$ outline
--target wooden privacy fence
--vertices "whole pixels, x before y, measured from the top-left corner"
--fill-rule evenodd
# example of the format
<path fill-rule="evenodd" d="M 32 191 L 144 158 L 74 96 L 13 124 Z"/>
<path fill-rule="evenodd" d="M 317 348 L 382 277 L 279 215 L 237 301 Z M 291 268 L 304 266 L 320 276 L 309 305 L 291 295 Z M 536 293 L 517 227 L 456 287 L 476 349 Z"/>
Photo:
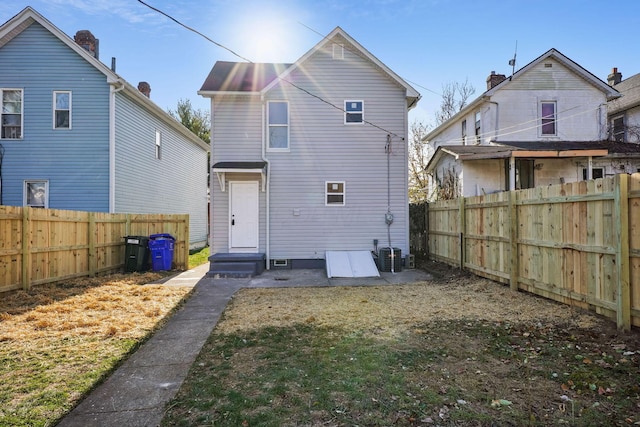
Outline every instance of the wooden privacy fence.
<path fill-rule="evenodd" d="M 513 290 L 520 289 L 561 302 L 589 309 L 617 321 L 618 329 L 629 330 L 631 325 L 640 326 L 640 173 L 602 179 L 435 202 L 428 205 L 428 255 L 433 259 L 464 268 L 478 275 L 509 284 Z"/>
<path fill-rule="evenodd" d="M 78 277 L 122 270 L 125 264 L 125 236 L 147 236 L 160 233 L 168 233 L 176 238 L 173 260 L 174 266 L 179 269 L 186 269 L 188 265 L 189 245 L 189 215 L 143 214 L 116 214 L 44 209 L 25 207 L 0 206 L 0 292 L 17 289 L 29 289 L 33 286 Z"/>

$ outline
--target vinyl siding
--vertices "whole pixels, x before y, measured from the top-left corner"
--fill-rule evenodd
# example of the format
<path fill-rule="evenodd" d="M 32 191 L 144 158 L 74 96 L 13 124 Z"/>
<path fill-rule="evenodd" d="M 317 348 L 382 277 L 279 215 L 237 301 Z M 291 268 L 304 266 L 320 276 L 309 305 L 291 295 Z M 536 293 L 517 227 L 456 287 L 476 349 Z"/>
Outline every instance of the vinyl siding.
<path fill-rule="evenodd" d="M 117 92 L 116 97 L 115 191 L 115 212 L 190 214 L 190 239 L 192 246 L 200 246 L 207 241 L 207 154 L 203 149 L 188 141 L 161 119 L 138 104 L 123 92 Z M 159 160 L 155 156 L 156 130 L 161 131 L 161 155 Z"/>
<path fill-rule="evenodd" d="M 552 59 L 548 59 L 534 67 L 523 75 L 504 86 L 491 97 L 492 102 L 483 102 L 463 117 L 458 117 L 456 122 L 446 128 L 431 141 L 435 148 L 441 145 L 461 145 L 461 122 L 466 119 L 467 123 L 467 145 L 475 144 L 475 112 L 480 110 L 482 143 L 509 141 L 590 141 L 606 139 L 606 135 L 603 131 L 606 127 L 606 95 L 597 88 L 560 63 Z M 543 101 L 556 101 L 557 123 L 557 136 L 541 136 L 540 131 L 539 103 Z M 552 63 L 552 68 L 545 68 L 544 63 Z"/>
<path fill-rule="evenodd" d="M 319 50 L 304 62 L 304 66 L 289 75 L 286 79 L 340 108 L 335 108 L 285 82 L 279 83 L 265 95 L 265 103 L 271 100 L 287 100 L 290 108 L 290 150 L 286 152 L 266 152 L 270 165 L 270 258 L 309 259 L 324 258 L 325 250 L 373 250 L 373 240 L 377 239 L 380 246 L 389 246 L 385 218 L 387 210 L 387 131 L 398 135 L 392 137 L 392 153 L 389 157 L 391 210 L 395 218 L 390 230 L 392 246 L 400 248 L 406 254 L 408 250 L 407 147 L 406 140 L 407 131 L 405 90 L 367 60 L 345 48 L 345 60 L 332 60 L 330 42 L 327 49 Z M 260 99 L 247 100 L 243 108 L 252 119 L 242 122 L 246 115 L 238 115 L 234 121 L 232 113 L 238 111 L 238 102 L 214 102 L 213 109 L 215 161 L 232 160 L 260 160 L 263 116 Z M 215 195 L 213 213 L 213 247 L 215 251 L 227 251 L 228 207 L 223 206 L 227 194 L 220 194 L 218 185 Z M 366 124 L 344 125 L 344 100 L 364 100 L 364 118 L 385 130 Z M 346 188 L 346 206 L 325 206 L 325 181 L 344 181 Z M 235 138 L 220 139 L 226 132 L 237 133 Z M 263 232 L 261 228 L 261 250 L 265 251 Z"/>
<path fill-rule="evenodd" d="M 5 151 L 2 166 L 3 204 L 19 206 L 23 204 L 23 183 L 25 179 L 49 180 L 49 208 L 95 211 L 108 211 L 108 119 L 109 87 L 104 76 L 40 25 L 35 23 L 0 48 L 0 88 L 24 88 L 24 127 L 22 140 L 0 140 Z M 53 130 L 52 114 L 53 90 L 67 90 L 72 92 L 72 130 Z"/>

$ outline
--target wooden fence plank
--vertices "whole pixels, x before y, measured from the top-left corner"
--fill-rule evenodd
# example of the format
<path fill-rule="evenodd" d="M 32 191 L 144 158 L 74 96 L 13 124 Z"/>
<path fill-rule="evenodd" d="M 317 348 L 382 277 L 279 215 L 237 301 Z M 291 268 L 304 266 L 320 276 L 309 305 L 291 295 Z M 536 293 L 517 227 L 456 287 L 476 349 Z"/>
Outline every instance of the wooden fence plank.
<path fill-rule="evenodd" d="M 174 268 L 187 270 L 189 251 L 189 216 L 184 214 L 176 215 L 156 215 L 146 214 L 140 215 L 100 213 L 46 209 L 36 209 L 27 207 L 0 206 L 0 292 L 18 289 L 28 290 L 37 285 L 78 277 L 121 270 L 124 266 L 125 231 L 138 231 L 169 232 L 177 239 L 174 254 Z"/>
<path fill-rule="evenodd" d="M 633 325 L 640 326 L 640 206 L 640 174 L 635 174 L 524 190 L 429 203 L 428 239 L 429 257 L 454 265 L 461 265 L 473 273 L 509 284 L 512 289 L 522 289 L 558 301 L 587 308 L 615 320 L 620 329 L 627 330 Z"/>

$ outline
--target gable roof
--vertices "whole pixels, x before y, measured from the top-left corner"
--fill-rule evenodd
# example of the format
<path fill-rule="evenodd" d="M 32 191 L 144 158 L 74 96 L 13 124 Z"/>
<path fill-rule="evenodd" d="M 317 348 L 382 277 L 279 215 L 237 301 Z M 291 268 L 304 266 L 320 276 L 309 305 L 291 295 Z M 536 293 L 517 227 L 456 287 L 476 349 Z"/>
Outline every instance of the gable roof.
<path fill-rule="evenodd" d="M 237 92 L 258 93 L 274 80 L 292 64 L 266 63 L 248 63 L 217 61 L 200 89 L 199 93 L 216 93 Z"/>
<path fill-rule="evenodd" d="M 611 115 L 619 113 L 628 109 L 640 106 L 640 74 L 635 75 L 630 77 L 615 85 L 614 88 L 619 91 L 622 95 L 620 98 L 616 99 L 609 104 L 609 110 L 608 114 Z"/>
<path fill-rule="evenodd" d="M 98 59 L 93 56 L 71 38 L 32 8 L 28 6 L 16 15 L 0 26 L 0 49 L 34 23 L 39 24 L 89 63 L 106 77 L 106 82 L 114 87 L 121 88 L 144 108 L 154 114 L 165 123 L 179 132 L 188 139 L 208 152 L 210 147 L 193 133 L 138 90 L 137 88 L 130 84 Z"/>
<path fill-rule="evenodd" d="M 501 89 L 511 84 L 513 80 L 520 79 L 530 70 L 546 60 L 553 58 L 583 79 L 604 93 L 605 93 L 608 101 L 621 97 L 619 92 L 581 66 L 561 53 L 557 49 L 552 48 L 517 71 L 514 74 L 485 92 L 466 106 L 444 123 L 437 127 L 426 135 L 422 140 L 429 140 L 458 121 L 457 119 L 467 114 L 471 110 L 476 108 Z"/>
<path fill-rule="evenodd" d="M 362 55 L 399 85 L 405 89 L 408 108 L 412 108 L 420 98 L 420 94 L 410 85 L 379 60 L 338 26 L 330 34 L 325 37 L 293 64 L 261 63 L 238 63 L 217 61 L 198 94 L 205 96 L 212 96 L 218 93 L 265 93 L 278 84 L 279 80 L 284 79 L 303 64 L 316 52 L 321 49 L 328 43 L 332 43 L 335 38 L 340 37 L 351 45 Z"/>

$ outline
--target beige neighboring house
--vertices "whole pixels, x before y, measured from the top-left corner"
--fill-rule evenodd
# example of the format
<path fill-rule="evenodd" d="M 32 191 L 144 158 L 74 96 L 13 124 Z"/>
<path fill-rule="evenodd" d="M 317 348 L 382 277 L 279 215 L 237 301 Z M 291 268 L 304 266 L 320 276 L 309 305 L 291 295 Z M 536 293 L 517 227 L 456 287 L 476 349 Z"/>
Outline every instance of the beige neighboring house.
<path fill-rule="evenodd" d="M 608 81 L 622 96 L 609 102 L 608 110 L 609 118 L 609 126 L 612 140 L 621 142 L 640 143 L 640 74 L 637 74 L 627 79 L 622 80 L 622 75 L 617 68 L 613 68 L 612 73 L 608 76 Z"/>
<path fill-rule="evenodd" d="M 508 77 L 492 72 L 487 79 L 487 90 L 449 120 L 429 133 L 424 139 L 435 151 L 427 166 L 427 171 L 431 178 L 428 190 L 431 199 L 438 198 L 438 191 L 467 197 L 508 190 L 521 189 L 604 177 L 626 172 L 636 172 L 640 166 L 640 145 L 614 141 L 610 141 L 608 129 L 609 108 L 621 95 L 615 88 L 600 79 L 555 49 L 551 49 Z"/>

